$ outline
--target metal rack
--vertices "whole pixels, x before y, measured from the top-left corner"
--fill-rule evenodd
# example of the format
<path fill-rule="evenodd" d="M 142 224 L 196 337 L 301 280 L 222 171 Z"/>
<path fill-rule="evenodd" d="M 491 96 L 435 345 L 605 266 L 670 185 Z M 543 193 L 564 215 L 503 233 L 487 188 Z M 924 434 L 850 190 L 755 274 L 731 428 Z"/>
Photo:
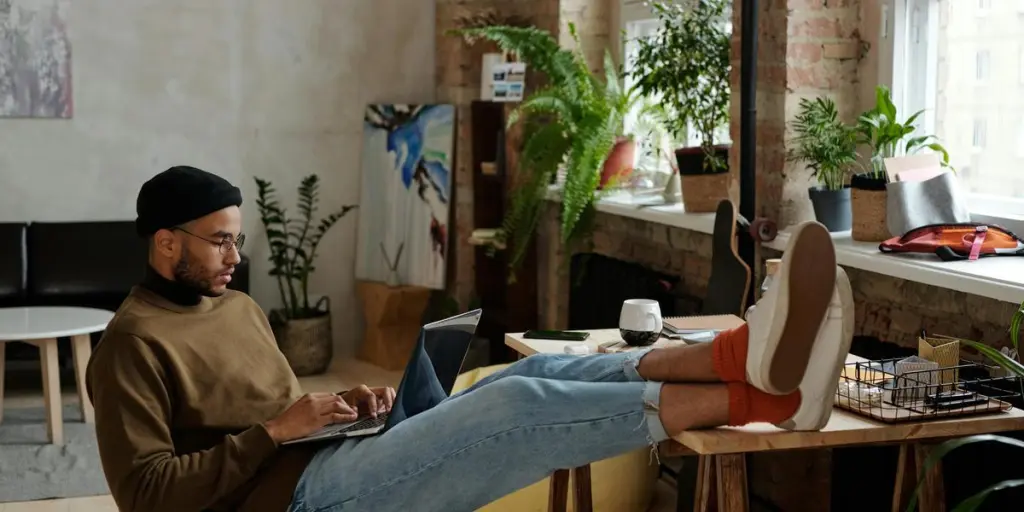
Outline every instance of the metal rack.
<path fill-rule="evenodd" d="M 897 363 L 902 359 L 886 359 L 877 361 L 866 361 L 847 364 L 843 370 L 835 397 L 835 406 L 885 423 L 895 423 L 1005 412 L 1014 407 L 1010 401 L 1020 403 L 1023 383 L 1018 377 L 992 376 L 998 368 L 963 360 L 957 366 L 911 371 L 897 371 Z"/>

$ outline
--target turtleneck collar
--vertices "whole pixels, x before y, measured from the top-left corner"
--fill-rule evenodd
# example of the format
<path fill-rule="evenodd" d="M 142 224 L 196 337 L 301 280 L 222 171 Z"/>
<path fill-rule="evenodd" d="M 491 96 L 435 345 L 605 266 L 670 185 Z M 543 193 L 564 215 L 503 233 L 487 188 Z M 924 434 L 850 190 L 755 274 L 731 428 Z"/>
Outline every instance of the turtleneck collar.
<path fill-rule="evenodd" d="M 162 276 L 151 266 L 147 266 L 146 274 L 141 284 L 142 286 L 163 298 L 180 306 L 194 306 L 199 305 L 202 300 L 203 296 L 194 289 L 180 283 L 168 279 Z"/>

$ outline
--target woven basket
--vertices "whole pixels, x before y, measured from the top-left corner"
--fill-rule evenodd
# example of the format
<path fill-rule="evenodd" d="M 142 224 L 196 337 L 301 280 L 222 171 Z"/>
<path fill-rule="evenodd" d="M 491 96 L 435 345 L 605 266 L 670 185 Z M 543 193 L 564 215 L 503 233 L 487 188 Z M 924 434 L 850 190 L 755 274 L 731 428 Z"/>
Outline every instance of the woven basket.
<path fill-rule="evenodd" d="M 732 176 L 728 173 L 717 173 L 713 174 L 681 174 L 681 183 L 684 211 L 690 213 L 707 213 L 716 211 L 720 202 L 729 198 L 729 192 Z"/>
<path fill-rule="evenodd" d="M 855 188 L 851 189 L 852 216 L 852 238 L 857 241 L 878 242 L 891 238 L 887 225 L 887 192 L 883 190 L 866 190 Z"/>
<path fill-rule="evenodd" d="M 330 313 L 326 313 L 321 316 L 307 319 L 295 319 L 273 325 L 273 331 L 280 349 L 284 355 L 296 376 L 303 376 L 321 374 L 329 367 L 333 353 Z"/>

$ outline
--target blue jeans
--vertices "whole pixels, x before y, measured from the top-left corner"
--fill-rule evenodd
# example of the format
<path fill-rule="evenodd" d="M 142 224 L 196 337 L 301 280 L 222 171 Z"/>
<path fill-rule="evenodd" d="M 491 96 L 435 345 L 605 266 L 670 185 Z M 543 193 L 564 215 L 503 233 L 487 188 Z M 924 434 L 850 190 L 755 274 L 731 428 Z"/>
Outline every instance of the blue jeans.
<path fill-rule="evenodd" d="M 472 511 L 514 491 L 539 481 L 558 469 L 576 467 L 636 450 L 669 439 L 658 415 L 661 383 L 643 381 L 636 368 L 646 350 L 618 354 L 574 355 L 534 355 L 517 362 L 423 412 L 405 420 L 381 435 L 332 443 L 319 450 L 301 477 L 289 511 L 363 511 L 386 512 Z"/>

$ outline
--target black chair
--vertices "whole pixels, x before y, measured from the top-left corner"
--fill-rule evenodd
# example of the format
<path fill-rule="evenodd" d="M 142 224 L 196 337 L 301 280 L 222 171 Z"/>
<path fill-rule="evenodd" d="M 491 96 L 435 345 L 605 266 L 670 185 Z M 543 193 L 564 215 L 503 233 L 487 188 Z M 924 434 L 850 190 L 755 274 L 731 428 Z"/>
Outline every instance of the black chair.
<path fill-rule="evenodd" d="M 24 250 L 24 239 L 26 227 L 26 223 L 0 223 L 0 307 L 12 307 L 24 304 L 26 290 L 25 283 L 25 270 L 26 264 Z"/>

